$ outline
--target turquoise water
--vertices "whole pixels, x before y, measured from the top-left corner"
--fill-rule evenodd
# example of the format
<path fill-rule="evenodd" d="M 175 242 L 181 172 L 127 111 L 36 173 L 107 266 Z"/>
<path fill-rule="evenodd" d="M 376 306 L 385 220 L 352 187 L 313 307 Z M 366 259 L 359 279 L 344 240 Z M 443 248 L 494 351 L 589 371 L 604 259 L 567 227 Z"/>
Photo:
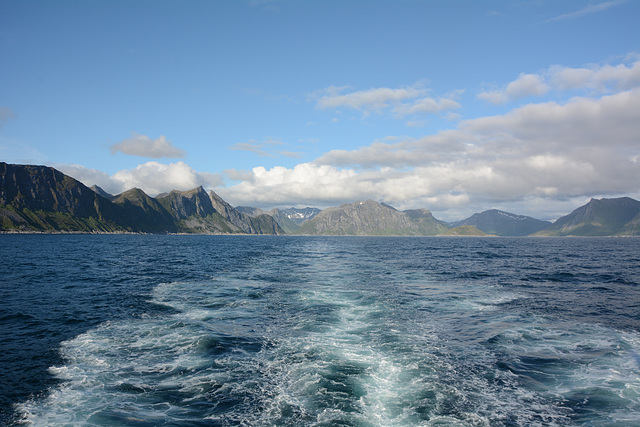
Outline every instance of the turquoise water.
<path fill-rule="evenodd" d="M 391 238 L 222 236 L 21 236 L 0 235 L 4 272 L 1 297 L 3 416 L 6 423 L 32 425 L 176 425 L 284 425 L 423 426 L 640 425 L 640 239 Z"/>

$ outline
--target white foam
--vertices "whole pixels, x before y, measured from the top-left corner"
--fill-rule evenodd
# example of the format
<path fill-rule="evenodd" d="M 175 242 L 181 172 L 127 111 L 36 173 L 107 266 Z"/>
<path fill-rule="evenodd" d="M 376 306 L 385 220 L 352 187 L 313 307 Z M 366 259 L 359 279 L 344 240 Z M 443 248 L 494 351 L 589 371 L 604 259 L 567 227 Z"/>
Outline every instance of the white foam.
<path fill-rule="evenodd" d="M 75 424 L 98 418 L 105 422 L 183 422 L 194 417 L 222 424 L 273 425 L 286 421 L 306 425 L 341 422 L 377 426 L 414 425 L 561 425 L 571 422 L 571 410 L 563 406 L 566 399 L 590 389 L 605 390 L 617 399 L 619 405 L 602 418 L 607 421 L 639 421 L 640 393 L 639 337 L 601 327 L 558 323 L 544 317 L 489 310 L 473 325 L 464 325 L 474 304 L 493 307 L 520 297 L 497 288 L 477 289 L 465 295 L 460 289 L 439 288 L 432 296 L 435 300 L 389 298 L 374 289 L 349 287 L 349 283 L 272 289 L 259 282 L 224 280 L 210 283 L 167 283 L 156 287 L 153 302 L 169 306 L 175 310 L 120 322 L 109 322 L 63 343 L 61 349 L 66 365 L 51 368 L 51 373 L 64 382 L 45 398 L 22 405 L 21 410 L 31 425 Z M 486 339 L 463 339 L 455 335 L 462 326 L 469 333 L 482 329 Z M 539 362 L 528 371 L 517 372 L 517 367 L 537 358 Z M 499 362 L 513 365 L 512 371 L 499 367 Z"/>

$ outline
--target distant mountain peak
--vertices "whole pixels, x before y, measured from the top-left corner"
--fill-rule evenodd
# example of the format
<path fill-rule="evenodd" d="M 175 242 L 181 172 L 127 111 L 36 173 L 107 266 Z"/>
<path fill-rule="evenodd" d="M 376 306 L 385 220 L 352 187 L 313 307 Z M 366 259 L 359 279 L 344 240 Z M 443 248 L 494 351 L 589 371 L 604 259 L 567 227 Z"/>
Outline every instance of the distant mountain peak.
<path fill-rule="evenodd" d="M 472 226 L 487 234 L 502 236 L 526 236 L 544 229 L 551 225 L 551 222 L 539 220 L 528 216 L 514 214 L 496 209 L 490 209 L 480 213 L 476 213 L 467 219 L 450 224 L 453 228 L 463 226 Z"/>
<path fill-rule="evenodd" d="M 369 199 L 362 201 L 342 204 L 338 207 L 328 208 L 320 212 L 312 219 L 304 223 L 297 233 L 304 234 L 345 235 L 434 235 L 447 229 L 445 225 L 432 218 L 421 218 L 414 221 L 410 215 Z"/>

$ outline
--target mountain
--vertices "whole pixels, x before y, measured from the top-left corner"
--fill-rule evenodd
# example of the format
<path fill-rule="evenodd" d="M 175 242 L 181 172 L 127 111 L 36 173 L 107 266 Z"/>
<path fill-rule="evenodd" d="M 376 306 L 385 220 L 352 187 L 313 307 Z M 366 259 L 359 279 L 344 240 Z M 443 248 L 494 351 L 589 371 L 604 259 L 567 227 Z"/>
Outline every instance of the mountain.
<path fill-rule="evenodd" d="M 126 231 L 126 225 L 120 223 L 119 218 L 121 212 L 120 208 L 76 180 L 50 167 L 43 166 L 15 165 L 0 162 L 0 230 L 37 231 L 76 231 L 81 232 L 96 231 L 107 232 Z"/>
<path fill-rule="evenodd" d="M 417 209 L 413 210 L 406 210 L 402 212 L 417 226 L 420 235 L 436 235 L 446 233 L 449 228 L 445 223 L 434 218 L 431 212 L 426 209 Z"/>
<path fill-rule="evenodd" d="M 236 206 L 235 209 L 239 212 L 243 214 L 248 216 L 253 217 L 263 214 L 267 214 L 267 212 L 259 208 L 243 206 Z"/>
<path fill-rule="evenodd" d="M 170 233 L 177 232 L 217 234 L 221 233 L 284 234 L 274 219 L 267 215 L 256 218 L 249 218 L 237 212 L 214 193 L 207 194 L 202 187 L 186 191 L 173 191 L 158 198 L 152 198 L 139 189 L 132 189 L 116 196 L 111 196 L 96 186 L 89 188 L 78 181 L 50 167 L 25 165 L 13 165 L 0 162 L 0 231 L 91 232 L 125 232 Z"/>
<path fill-rule="evenodd" d="M 296 208 L 292 207 L 287 209 L 278 209 L 276 208 L 269 211 L 265 211 L 258 208 L 242 206 L 234 208 L 239 212 L 252 217 L 256 217 L 265 214 L 271 216 L 284 231 L 288 234 L 295 233 L 300 227 L 303 222 L 312 218 L 320 212 L 320 209 L 308 207 L 304 208 Z"/>
<path fill-rule="evenodd" d="M 248 216 L 235 209 L 218 195 L 211 190 L 210 195 L 213 206 L 220 214 L 245 233 L 250 234 L 286 234 L 272 217 L 265 214 L 259 214 L 255 217 Z"/>
<path fill-rule="evenodd" d="M 312 207 L 298 208 L 290 207 L 292 208 L 284 209 L 279 211 L 281 215 L 292 221 L 297 224 L 300 225 L 305 221 L 313 218 L 322 210 Z"/>
<path fill-rule="evenodd" d="M 178 232 L 178 228 L 175 223 L 170 213 L 161 205 L 159 201 L 149 196 L 138 188 L 134 188 L 114 197 L 112 201 L 113 203 L 122 207 L 118 221 L 122 224 L 126 224 L 128 229 L 133 230 L 150 233 Z"/>
<path fill-rule="evenodd" d="M 201 186 L 194 189 L 186 191 L 180 191 L 174 190 L 168 193 L 156 197 L 158 202 L 172 218 L 177 230 L 184 233 L 202 233 L 206 234 L 237 233 L 242 232 L 239 228 L 235 226 L 214 209 L 210 197 Z"/>
<path fill-rule="evenodd" d="M 108 193 L 105 191 L 100 187 L 96 185 L 94 185 L 89 188 L 101 196 L 107 199 L 111 200 L 115 197 L 113 195 Z"/>
<path fill-rule="evenodd" d="M 494 209 L 478 213 L 464 220 L 455 222 L 450 224 L 453 228 L 467 225 L 476 227 L 479 230 L 487 234 L 502 236 L 524 236 L 532 234 L 551 226 L 551 222 L 539 220 L 528 216 L 518 215 Z"/>
<path fill-rule="evenodd" d="M 408 214 L 399 211 L 387 205 L 383 205 L 371 200 L 348 204 L 344 204 L 338 207 L 334 207 L 323 210 L 309 220 L 304 222 L 296 234 L 319 235 L 403 235 L 407 236 L 430 235 L 439 234 L 436 232 L 428 232 L 431 228 L 438 229 L 438 224 L 431 224 L 427 214 L 413 216 L 417 219 L 412 220 Z"/>
<path fill-rule="evenodd" d="M 619 236 L 640 235 L 640 202 L 627 197 L 612 199 L 594 199 L 553 223 L 497 210 L 485 211 L 451 224 L 451 228 L 437 219 L 426 209 L 399 211 L 389 205 L 369 200 L 333 207 L 320 211 L 315 208 L 274 210 L 267 212 L 254 208 L 240 207 L 235 209 L 213 191 L 208 193 L 201 187 L 186 191 L 172 191 L 153 198 L 135 188 L 113 197 L 95 185 L 91 188 L 51 167 L 28 165 L 14 165 L 0 162 L 0 231 L 49 232 L 113 232 L 237 234 L 286 234 L 284 231 L 312 235 L 400 235 L 404 236 L 451 235 L 478 235 L 482 233 L 503 236 Z"/>
<path fill-rule="evenodd" d="M 571 213 L 559 219 L 549 227 L 535 234 L 537 235 L 548 236 L 604 236 L 627 235 L 640 235 L 640 202 L 627 197 L 611 199 L 592 199 L 585 205 L 578 208 Z"/>
<path fill-rule="evenodd" d="M 284 234 L 273 219 L 266 215 L 252 218 L 239 212 L 211 190 L 208 194 L 201 186 L 188 191 L 173 191 L 158 198 L 159 202 L 171 213 L 177 222 L 179 231 L 184 232 L 211 233 L 273 234 Z"/>

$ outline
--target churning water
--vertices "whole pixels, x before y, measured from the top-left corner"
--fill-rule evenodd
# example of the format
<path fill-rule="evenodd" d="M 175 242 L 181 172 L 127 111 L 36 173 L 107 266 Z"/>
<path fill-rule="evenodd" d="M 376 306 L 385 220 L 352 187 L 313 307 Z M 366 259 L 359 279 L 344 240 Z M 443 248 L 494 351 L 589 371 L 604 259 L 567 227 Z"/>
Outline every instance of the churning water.
<path fill-rule="evenodd" d="M 431 426 L 640 425 L 640 239 L 366 238 L 231 236 L 88 236 L 4 235 L 1 240 L 0 339 L 2 422 L 27 425 L 146 426 L 288 425 L 293 426 Z"/>

